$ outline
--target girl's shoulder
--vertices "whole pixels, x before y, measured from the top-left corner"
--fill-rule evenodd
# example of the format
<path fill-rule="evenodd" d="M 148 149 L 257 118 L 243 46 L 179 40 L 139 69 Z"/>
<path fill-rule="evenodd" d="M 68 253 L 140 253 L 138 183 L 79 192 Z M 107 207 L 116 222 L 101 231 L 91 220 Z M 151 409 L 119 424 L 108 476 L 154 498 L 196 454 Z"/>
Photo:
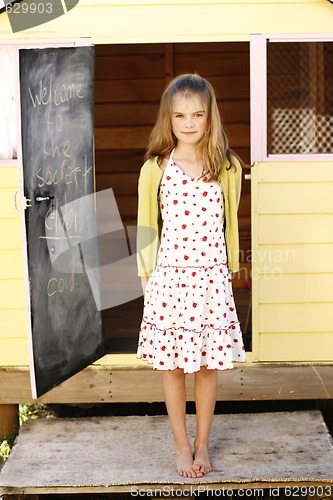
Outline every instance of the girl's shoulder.
<path fill-rule="evenodd" d="M 157 158 L 158 157 L 152 157 L 145 161 L 141 168 L 141 173 L 146 173 L 157 168 L 158 167 Z"/>
<path fill-rule="evenodd" d="M 141 173 L 145 174 L 149 172 L 160 173 L 164 172 L 165 169 L 169 159 L 169 154 L 163 157 L 161 157 L 155 156 L 146 160 L 146 161 L 141 168 Z"/>
<path fill-rule="evenodd" d="M 153 187 L 158 185 L 162 177 L 163 173 L 158 163 L 158 157 L 153 157 L 145 161 L 140 170 L 139 178 L 139 182 L 141 185 L 145 185 Z"/>
<path fill-rule="evenodd" d="M 231 175 L 231 174 L 236 175 L 240 175 L 242 168 L 241 164 L 237 157 L 236 157 L 232 155 L 230 158 L 230 160 L 226 157 L 223 162 L 220 172 L 220 176 Z"/>
<path fill-rule="evenodd" d="M 168 163 L 168 162 L 170 155 L 170 154 L 167 155 L 161 158 L 159 158 L 158 163 L 160 169 L 164 172 L 165 169 Z"/>

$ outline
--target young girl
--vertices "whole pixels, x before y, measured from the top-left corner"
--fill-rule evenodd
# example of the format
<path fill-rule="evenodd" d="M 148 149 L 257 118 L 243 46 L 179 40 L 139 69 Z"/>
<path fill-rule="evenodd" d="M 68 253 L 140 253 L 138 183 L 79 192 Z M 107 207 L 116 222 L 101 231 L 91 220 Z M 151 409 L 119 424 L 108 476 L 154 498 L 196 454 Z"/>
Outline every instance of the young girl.
<path fill-rule="evenodd" d="M 144 295 L 144 309 L 139 338 L 137 356 L 151 363 L 154 369 L 163 370 L 163 385 L 166 405 L 174 437 L 177 469 L 181 476 L 193 478 L 200 477 L 212 470 L 208 453 L 208 440 L 216 402 L 217 370 L 232 369 L 234 361 L 244 362 L 246 358 L 232 292 L 231 274 L 239 269 L 239 258 L 237 212 L 241 185 L 241 164 L 228 147 L 228 141 L 222 126 L 213 88 L 208 81 L 196 74 L 187 74 L 176 77 L 167 87 L 162 97 L 156 124 L 151 135 L 146 155 L 146 162 L 141 169 L 139 181 L 138 228 L 137 244 L 138 258 L 138 274 L 141 278 Z M 185 376 L 189 373 L 195 373 L 196 433 L 193 452 L 186 431 L 186 399 Z M 156 238 L 148 245 L 149 239 L 155 232 Z"/>

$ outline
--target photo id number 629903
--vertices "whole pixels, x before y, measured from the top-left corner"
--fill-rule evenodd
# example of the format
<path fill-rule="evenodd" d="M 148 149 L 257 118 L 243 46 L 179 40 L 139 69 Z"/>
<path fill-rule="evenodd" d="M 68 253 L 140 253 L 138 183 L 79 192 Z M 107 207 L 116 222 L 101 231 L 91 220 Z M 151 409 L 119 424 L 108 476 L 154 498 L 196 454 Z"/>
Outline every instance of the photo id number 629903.
<path fill-rule="evenodd" d="M 9 14 L 52 14 L 53 6 L 51 2 L 44 3 L 42 2 L 22 2 L 14 4 L 6 4 L 6 12 Z"/>
<path fill-rule="evenodd" d="M 294 498 L 299 497 L 305 497 L 309 498 L 314 497 L 318 498 L 319 497 L 323 499 L 326 498 L 332 498 L 333 490 L 332 486 L 323 484 L 324 485 L 310 486 L 305 485 L 303 486 L 292 486 L 284 488 L 284 493 L 285 497 L 290 497 Z"/>

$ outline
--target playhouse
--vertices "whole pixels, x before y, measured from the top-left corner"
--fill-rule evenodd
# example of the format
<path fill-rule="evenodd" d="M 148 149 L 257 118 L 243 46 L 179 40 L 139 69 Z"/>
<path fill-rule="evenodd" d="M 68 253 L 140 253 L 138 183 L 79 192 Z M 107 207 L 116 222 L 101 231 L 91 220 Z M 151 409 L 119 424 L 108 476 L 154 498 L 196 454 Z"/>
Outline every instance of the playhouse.
<path fill-rule="evenodd" d="M 160 96 L 167 82 L 177 74 L 196 71 L 212 82 L 231 146 L 252 168 L 244 171 L 239 217 L 241 271 L 234 278 L 235 297 L 239 307 L 247 350 L 248 364 L 220 375 L 219 400 L 333 398 L 333 324 L 332 317 L 333 285 L 333 98 L 333 5 L 329 0 L 256 1 L 142 0 L 126 2 L 80 0 L 75 6 L 45 23 L 20 29 L 3 6 L 0 17 L 0 311 L 0 425 L 0 434 L 7 432 L 15 420 L 16 404 L 32 400 L 29 370 L 31 326 L 31 286 L 29 275 L 25 213 L 35 203 L 25 196 L 24 163 L 22 157 L 21 137 L 23 133 L 20 99 L 20 50 L 94 47 L 94 184 L 97 192 L 113 188 L 123 226 L 136 226 L 137 182 L 148 137 L 156 116 Z M 62 403 L 159 401 L 163 399 L 160 375 L 134 357 L 143 298 L 138 297 L 130 302 L 102 311 L 105 348 L 103 355 L 40 398 L 43 402 Z M 82 97 L 80 87 L 60 89 L 63 100 Z M 71 282 L 53 282 L 52 293 L 61 293 Z M 189 379 L 189 399 L 194 397 Z M 41 173 L 39 183 L 48 181 Z"/>

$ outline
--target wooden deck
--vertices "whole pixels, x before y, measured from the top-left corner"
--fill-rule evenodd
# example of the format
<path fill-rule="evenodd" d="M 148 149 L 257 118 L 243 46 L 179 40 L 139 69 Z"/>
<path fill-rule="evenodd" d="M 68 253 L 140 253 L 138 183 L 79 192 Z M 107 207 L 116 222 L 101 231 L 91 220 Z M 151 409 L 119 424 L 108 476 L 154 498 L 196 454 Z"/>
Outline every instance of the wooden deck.
<path fill-rule="evenodd" d="M 176 491 L 187 490 L 199 491 L 236 489 L 273 488 L 292 486 L 321 486 L 324 492 L 333 487 L 333 447 L 321 415 L 318 411 L 215 415 L 212 429 L 210 445 L 213 471 L 202 478 L 195 479 L 181 478 L 174 468 L 172 433 L 166 416 L 152 416 L 98 417 L 82 419 L 44 419 L 26 422 L 21 429 L 16 445 L 0 476 L 0 494 L 84 493 L 103 493 L 130 492 L 137 495 L 154 490 L 167 491 L 172 488 Z M 187 415 L 189 438 L 193 442 L 195 431 L 195 415 Z"/>
<path fill-rule="evenodd" d="M 247 363 L 230 370 L 219 372 L 219 377 L 217 401 L 264 401 L 275 400 L 279 401 L 288 400 L 324 400 L 333 398 L 333 365 L 295 364 L 263 364 Z M 42 397 L 37 401 L 45 403 L 123 403 L 156 402 L 164 401 L 162 385 L 162 375 L 160 371 L 155 371 L 142 361 L 136 360 L 134 355 L 120 356 L 122 361 L 117 361 L 117 355 L 105 357 L 100 362 L 105 364 L 93 365 L 71 378 Z M 33 402 L 31 393 L 28 367 L 18 368 L 0 368 L 0 405 L 7 405 Z M 187 379 L 187 401 L 194 401 L 194 378 L 190 375 Z"/>

